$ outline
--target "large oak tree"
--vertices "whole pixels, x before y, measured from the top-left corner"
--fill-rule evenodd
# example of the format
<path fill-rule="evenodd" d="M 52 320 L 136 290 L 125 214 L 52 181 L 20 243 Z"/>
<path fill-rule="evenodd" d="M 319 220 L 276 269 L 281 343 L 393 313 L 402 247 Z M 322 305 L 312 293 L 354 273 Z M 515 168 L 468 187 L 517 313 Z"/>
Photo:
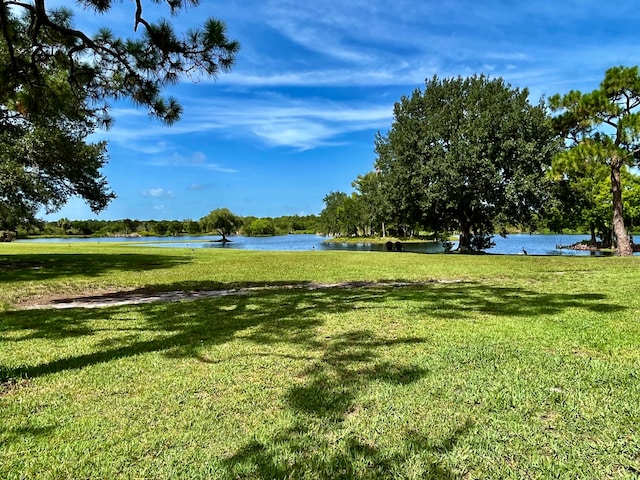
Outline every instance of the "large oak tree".
<path fill-rule="evenodd" d="M 490 79 L 484 76 L 463 77 L 441 79 L 435 76 L 426 82 L 424 91 L 418 89 L 395 104 L 393 124 L 387 135 L 378 134 L 376 140 L 376 167 L 383 179 L 387 194 L 399 223 L 418 224 L 438 232 L 456 230 L 460 232 L 459 250 L 480 250 L 486 248 L 493 232 L 508 224 L 531 225 L 545 203 L 548 181 L 545 176 L 557 147 L 550 119 L 543 104 L 533 105 L 529 103 L 527 90 L 512 88 L 501 79 Z"/>

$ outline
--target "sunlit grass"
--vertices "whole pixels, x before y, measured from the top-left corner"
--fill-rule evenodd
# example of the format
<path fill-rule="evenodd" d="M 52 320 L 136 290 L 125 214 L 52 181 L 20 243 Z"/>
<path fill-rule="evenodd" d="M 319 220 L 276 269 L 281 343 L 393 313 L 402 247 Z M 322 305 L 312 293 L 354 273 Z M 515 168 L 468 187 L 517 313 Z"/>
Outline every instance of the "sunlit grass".
<path fill-rule="evenodd" d="M 321 251 L 301 252 L 267 252 L 215 249 L 160 248 L 107 244 L 15 243 L 0 245 L 0 306 L 22 302 L 34 297 L 52 295 L 75 295 L 103 290 L 143 289 L 149 291 L 214 289 L 232 285 L 270 285 L 304 283 L 328 283 L 346 281 L 375 281 L 379 280 L 412 281 L 480 279 L 490 282 L 512 282 L 528 284 L 538 282 L 566 284 L 571 281 L 572 273 L 579 273 L 581 280 L 592 279 L 587 288 L 599 288 L 608 281 L 608 277 L 617 278 L 637 263 L 636 259 L 556 257 L 433 255 L 406 253 Z"/>
<path fill-rule="evenodd" d="M 599 258 L 551 258 L 332 252 L 285 253 L 220 250 L 199 252 L 111 246 L 65 247 L 28 248 L 17 244 L 0 247 L 0 294 L 8 301 L 0 320 L 0 478 L 636 478 L 640 471 L 640 326 L 639 259 Z M 39 291 L 77 293 L 96 288 L 176 289 L 224 287 L 233 284 L 283 286 L 272 290 L 206 300 L 86 310 L 16 310 L 8 302 L 22 301 Z M 435 282 L 403 287 L 288 289 L 285 284 L 352 280 L 414 280 Z"/>

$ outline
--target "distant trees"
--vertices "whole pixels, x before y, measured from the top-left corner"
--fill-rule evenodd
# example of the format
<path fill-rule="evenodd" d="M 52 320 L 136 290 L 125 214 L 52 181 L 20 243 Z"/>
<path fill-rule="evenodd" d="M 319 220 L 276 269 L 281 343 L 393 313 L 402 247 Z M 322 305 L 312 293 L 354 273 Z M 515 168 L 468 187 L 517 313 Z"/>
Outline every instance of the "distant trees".
<path fill-rule="evenodd" d="M 560 155 L 560 161 L 566 164 L 593 163 L 608 166 L 612 203 L 612 226 L 616 239 L 616 250 L 619 256 L 631 256 L 633 252 L 625 224 L 623 209 L 624 188 L 621 175 L 625 166 L 636 166 L 640 161 L 640 76 L 638 67 L 625 67 L 621 66 L 608 69 L 599 88 L 585 94 L 574 90 L 565 95 L 555 95 L 548 100 L 554 110 L 560 113 L 555 120 L 558 129 L 570 144 L 570 148 Z"/>
<path fill-rule="evenodd" d="M 187 233 L 191 235 L 195 235 L 200 233 L 201 232 L 201 228 L 200 223 L 195 221 L 191 219 L 188 219 L 183 221 L 183 230 Z"/>
<path fill-rule="evenodd" d="M 71 227 L 71 223 L 68 218 L 64 217 L 60 219 L 59 219 L 57 223 L 58 227 L 60 227 L 62 231 L 66 234 L 68 229 Z"/>
<path fill-rule="evenodd" d="M 318 219 L 316 215 L 290 215 L 273 218 L 271 217 L 264 217 L 260 218 L 252 216 L 244 217 L 241 232 L 243 235 L 250 236 L 282 235 L 293 233 L 316 233 Z"/>
<path fill-rule="evenodd" d="M 373 235 L 378 231 L 382 237 L 386 237 L 389 226 L 393 219 L 392 210 L 389 198 L 385 193 L 381 177 L 378 172 L 370 172 L 364 175 L 360 175 L 351 183 L 360 199 L 361 207 L 361 218 L 365 224 L 364 229 L 366 235 Z"/>
<path fill-rule="evenodd" d="M 248 236 L 271 236 L 276 234 L 276 228 L 273 219 L 267 218 L 252 218 L 251 220 L 245 219 L 243 226 L 243 233 Z"/>
<path fill-rule="evenodd" d="M 527 90 L 514 89 L 499 79 L 489 79 L 483 76 L 443 79 L 434 77 L 426 83 L 424 91 L 415 90 L 411 96 L 402 98 L 394 107 L 394 121 L 387 135 L 378 134 L 375 142 L 377 157 L 376 165 L 387 200 L 383 203 L 392 210 L 397 223 L 422 226 L 436 232 L 456 230 L 460 233 L 459 248 L 463 250 L 480 250 L 487 247 L 490 236 L 504 225 L 513 224 L 531 227 L 549 195 L 549 183 L 545 175 L 558 148 L 551 122 L 543 104 L 533 105 L 529 103 Z"/>
<path fill-rule="evenodd" d="M 602 163 L 585 161 L 572 164 L 563 162 L 571 157 L 562 156 L 555 159 L 552 176 L 555 180 L 556 192 L 546 217 L 547 226 L 553 231 L 561 231 L 565 229 L 586 229 L 590 235 L 589 244 L 610 247 L 615 243 L 612 224 L 613 211 L 609 168 Z M 621 182 L 623 186 L 622 199 L 625 223 L 630 229 L 640 221 L 640 176 L 626 166 L 620 172 Z"/>
<path fill-rule="evenodd" d="M 348 197 L 346 193 L 342 192 L 331 192 L 323 197 L 323 200 L 325 207 L 320 215 L 320 226 L 323 232 L 329 235 L 338 235 L 345 236 L 349 234 L 349 227 L 345 225 L 344 216 L 345 204 Z"/>
<path fill-rule="evenodd" d="M 209 227 L 205 224 L 191 219 L 181 220 L 141 220 L 133 219 L 111 220 L 70 220 L 65 217 L 53 222 L 35 221 L 27 227 L 19 227 L 17 236 L 39 235 L 62 236 L 68 235 L 101 236 L 137 235 L 144 236 L 155 235 L 160 236 L 173 235 L 197 235 L 210 232 L 215 229 Z M 317 233 L 318 216 L 314 215 L 293 215 L 272 218 L 268 217 L 261 218 L 253 217 L 240 218 L 242 222 L 239 232 L 245 236 L 265 235 L 282 235 L 290 233 Z"/>
<path fill-rule="evenodd" d="M 276 234 L 301 233 L 318 233 L 317 223 L 319 218 L 315 214 L 305 215 L 300 215 L 296 214 L 294 215 L 287 215 L 273 218 L 273 221 L 276 228 Z"/>
<path fill-rule="evenodd" d="M 625 221 L 628 221 L 629 231 L 640 225 L 640 175 L 632 172 L 631 169 L 626 169 L 622 171 L 621 180 L 624 186 L 623 189 L 623 203 L 624 207 Z"/>
<path fill-rule="evenodd" d="M 221 242 L 228 242 L 227 235 L 237 232 L 242 225 L 242 218 L 234 214 L 228 208 L 219 208 L 212 211 L 206 216 L 200 219 L 200 223 L 205 231 L 217 231 L 222 237 Z"/>
<path fill-rule="evenodd" d="M 554 182 L 554 194 L 546 213 L 546 225 L 551 231 L 560 232 L 564 229 L 575 229 L 586 228 L 590 234 L 590 244 L 595 246 L 597 242 L 597 235 L 606 238 L 605 242 L 610 241 L 610 229 L 611 211 L 610 192 L 607 168 L 603 165 L 591 162 L 577 163 L 567 163 L 562 160 L 567 157 L 559 156 L 554 159 L 550 177 Z"/>

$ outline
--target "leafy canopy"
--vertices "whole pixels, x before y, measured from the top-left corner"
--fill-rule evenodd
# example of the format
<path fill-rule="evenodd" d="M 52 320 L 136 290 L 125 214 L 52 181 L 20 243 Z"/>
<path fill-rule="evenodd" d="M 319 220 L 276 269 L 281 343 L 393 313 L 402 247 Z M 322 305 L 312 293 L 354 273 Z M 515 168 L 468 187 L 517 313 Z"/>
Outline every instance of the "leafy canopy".
<path fill-rule="evenodd" d="M 149 112 L 170 124 L 179 119 L 182 109 L 176 99 L 162 97 L 162 88 L 177 83 L 182 77 L 214 76 L 232 67 L 239 46 L 238 42 L 227 39 L 225 23 L 213 18 L 206 19 L 202 27 L 180 34 L 176 33 L 168 20 L 161 19 L 154 23 L 146 20 L 143 0 L 135 0 L 134 25 L 135 37 L 119 38 L 106 26 L 91 36 L 72 25 L 73 12 L 67 8 L 47 9 L 45 0 L 20 1 L 3 0 L 0 5 L 3 45 L 7 55 L 1 71 L 0 98 L 5 105 L 10 101 L 17 103 L 24 112 L 40 111 L 43 94 L 56 97 L 58 92 L 46 81 L 48 72 L 56 72 L 58 84 L 64 83 L 84 109 L 77 113 L 84 115 L 100 115 L 100 121 L 108 122 L 108 106 L 103 102 L 107 99 L 129 98 L 137 104 L 148 108 Z M 80 0 L 82 7 L 107 18 L 114 2 L 107 0 Z M 176 16 L 182 8 L 199 5 L 199 0 L 165 0 L 171 14 Z M 164 1 L 152 0 L 154 10 Z M 66 92 L 60 99 L 66 100 Z"/>
<path fill-rule="evenodd" d="M 207 215 L 200 219 L 200 223 L 203 227 L 205 231 L 216 231 L 223 237 L 222 240 L 227 241 L 226 236 L 239 230 L 243 223 L 243 219 L 241 217 L 234 214 L 227 208 L 219 208 L 212 211 Z"/>
<path fill-rule="evenodd" d="M 490 79 L 484 76 L 463 77 L 440 79 L 435 76 L 426 82 L 424 93 L 418 89 L 395 104 L 393 125 L 387 135 L 378 134 L 376 140 L 376 167 L 383 179 L 387 196 L 399 223 L 418 224 L 437 232 L 460 230 L 460 249 L 486 249 L 490 237 L 500 226 L 509 223 L 532 225 L 546 201 L 548 182 L 544 175 L 558 146 L 544 104 L 530 105 L 527 91 L 512 88 L 501 79 Z"/>
<path fill-rule="evenodd" d="M 72 195 L 82 197 L 95 212 L 102 210 L 114 197 L 100 171 L 107 161 L 106 145 L 102 143 L 87 143 L 86 138 L 100 126 L 107 127 L 111 124 L 108 100 L 128 98 L 136 104 L 147 108 L 150 114 L 169 124 L 179 119 L 183 107 L 174 99 L 162 97 L 163 89 L 185 77 L 214 76 L 232 66 L 239 44 L 226 38 L 224 23 L 215 19 L 207 19 L 202 27 L 179 35 L 166 19 L 152 23 L 146 19 L 142 0 L 134 0 L 134 38 L 118 38 L 106 27 L 91 36 L 72 25 L 72 12 L 69 8 L 47 9 L 45 0 L 1 0 L 0 5 L 0 228 L 15 229 L 17 225 L 33 220 L 35 214 L 43 206 L 48 213 L 58 210 Z M 114 2 L 107 0 L 80 0 L 79 4 L 87 10 L 107 16 Z M 198 6 L 198 0 L 166 0 L 172 16 L 187 6 Z M 164 2 L 152 0 L 153 9 Z"/>

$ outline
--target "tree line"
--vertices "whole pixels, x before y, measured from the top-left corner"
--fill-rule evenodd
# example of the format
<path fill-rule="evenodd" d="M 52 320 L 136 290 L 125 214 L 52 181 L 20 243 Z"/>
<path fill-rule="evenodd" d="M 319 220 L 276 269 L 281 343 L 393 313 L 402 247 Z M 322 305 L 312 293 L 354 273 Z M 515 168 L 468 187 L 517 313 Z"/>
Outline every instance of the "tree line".
<path fill-rule="evenodd" d="M 62 218 L 56 221 L 46 221 L 40 220 L 30 223 L 28 227 L 18 227 L 18 237 L 37 236 L 79 236 L 92 237 L 115 236 L 145 236 L 149 235 L 160 236 L 199 235 L 224 232 L 224 236 L 237 233 L 247 236 L 280 235 L 294 233 L 313 233 L 317 231 L 318 217 L 314 215 L 296 215 L 276 217 L 257 217 L 251 216 L 243 217 L 233 214 L 227 209 L 215 209 L 206 216 L 198 220 L 189 219 L 181 220 L 139 220 L 133 219 L 109 220 L 73 220 Z"/>
<path fill-rule="evenodd" d="M 588 228 L 591 244 L 615 245 L 618 255 L 631 255 L 633 247 L 627 231 L 640 222 L 640 177 L 634 169 L 640 160 L 640 77 L 637 67 L 616 67 L 608 70 L 599 88 L 589 93 L 573 91 L 531 104 L 527 89 L 513 88 L 500 78 L 491 79 L 483 75 L 442 79 L 435 76 L 426 82 L 424 90 L 418 89 L 395 104 L 393 121 L 389 132 L 375 135 L 375 170 L 354 179 L 354 193 L 331 192 L 324 197 L 325 208 L 320 215 L 320 226 L 329 233 L 348 236 L 389 235 L 412 236 L 425 231 L 442 238 L 454 232 L 459 235 L 459 250 L 478 251 L 491 247 L 494 234 L 505 235 L 511 227 L 525 232 L 546 229 L 557 232 L 567 229 Z"/>

